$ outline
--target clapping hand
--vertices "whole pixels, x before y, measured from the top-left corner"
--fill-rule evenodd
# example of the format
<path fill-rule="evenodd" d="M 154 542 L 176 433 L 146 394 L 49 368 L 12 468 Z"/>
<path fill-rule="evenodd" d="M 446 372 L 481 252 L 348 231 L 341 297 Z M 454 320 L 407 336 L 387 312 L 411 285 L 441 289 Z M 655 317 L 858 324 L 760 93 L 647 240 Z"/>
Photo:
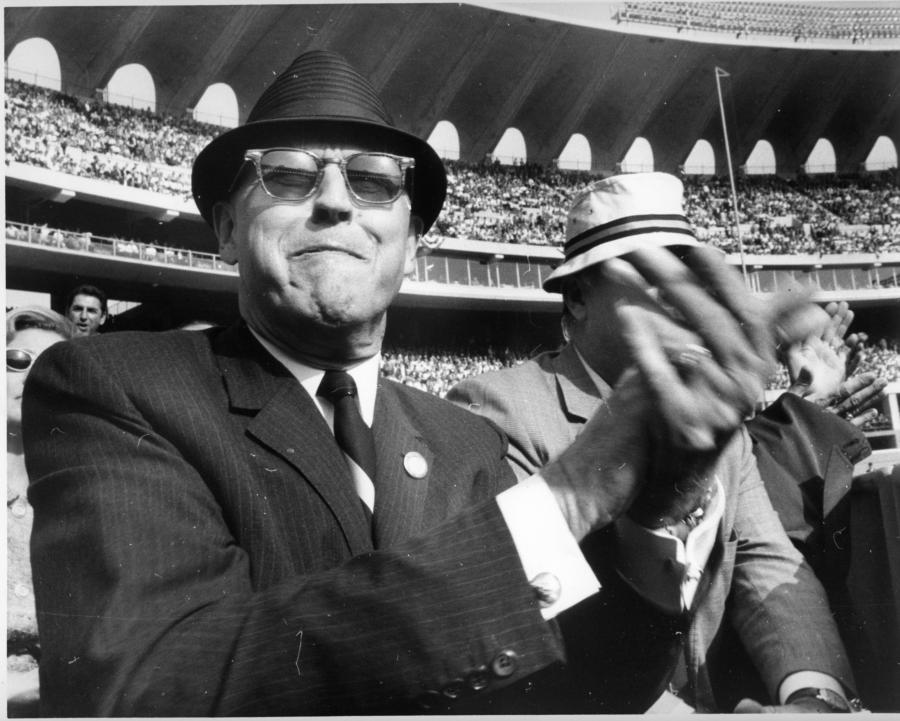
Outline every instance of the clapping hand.
<path fill-rule="evenodd" d="M 631 353 L 647 385 L 656 411 L 650 424 L 653 441 L 649 481 L 628 514 L 648 527 L 676 526 L 690 513 L 702 505 L 713 484 L 711 470 L 721 450 L 761 398 L 765 381 L 774 367 L 776 344 L 807 335 L 816 325 L 816 309 L 802 292 L 781 295 L 766 303 L 750 294 L 739 275 L 722 261 L 720 252 L 700 247 L 687 254 L 683 264 L 665 250 L 644 250 L 628 255 L 629 261 L 608 262 L 607 274 L 618 274 L 622 282 L 640 283 L 636 273 L 660 291 L 658 305 L 623 305 L 618 311 Z"/>
<path fill-rule="evenodd" d="M 646 249 L 629 254 L 628 261 L 614 258 L 603 265 L 609 281 L 628 285 L 646 296 L 641 303 L 621 304 L 616 310 L 635 369 L 624 374 L 609 401 L 588 423 L 567 451 L 541 471 L 577 539 L 608 523 L 629 509 L 653 528 L 677 521 L 693 509 L 713 484 L 708 471 L 729 438 L 752 410 L 775 363 L 775 346 L 807 337 L 816 326 L 809 316 L 810 306 L 804 293 L 781 294 L 767 304 L 749 294 L 739 276 L 723 262 L 719 251 L 696 247 L 682 262 L 666 249 Z M 657 289 L 659 301 L 644 291 L 649 287 Z"/>
<path fill-rule="evenodd" d="M 886 382 L 872 373 L 853 374 L 865 356 L 866 334 L 853 334 L 843 339 L 854 317 L 846 302 L 828 303 L 822 314 L 819 328 L 801 341 L 785 346 L 783 357 L 791 378 L 790 392 L 816 403 L 858 425 L 862 425 L 877 413 L 875 408 L 883 399 Z"/>

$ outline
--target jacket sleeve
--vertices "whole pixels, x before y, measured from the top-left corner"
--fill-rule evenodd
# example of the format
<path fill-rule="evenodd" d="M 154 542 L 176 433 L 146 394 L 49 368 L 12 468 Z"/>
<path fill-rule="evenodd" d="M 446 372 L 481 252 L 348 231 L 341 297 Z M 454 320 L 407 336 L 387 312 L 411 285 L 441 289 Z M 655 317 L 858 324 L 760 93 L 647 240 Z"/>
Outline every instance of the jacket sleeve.
<path fill-rule="evenodd" d="M 735 553 L 731 600 L 732 620 L 744 646 L 755 663 L 772 698 L 777 698 L 777 690 L 784 678 L 796 671 L 820 671 L 840 680 L 848 690 L 853 688 L 852 672 L 823 588 L 808 564 L 789 541 L 770 502 L 756 466 L 748 438 L 742 433 L 740 456 L 740 482 L 733 536 L 726 544 L 725 553 Z"/>
<path fill-rule="evenodd" d="M 871 454 L 871 448 L 862 431 L 843 419 L 793 394 L 786 393 L 747 423 L 760 473 L 771 501 L 788 535 L 827 586 L 843 581 L 849 561 L 847 530 L 849 526 L 849 496 L 854 466 Z"/>
<path fill-rule="evenodd" d="M 482 693 L 519 679 L 561 658 L 561 647 L 551 625 L 543 621 L 495 501 L 475 505 L 423 535 L 391 549 L 362 555 L 329 570 L 299 575 L 261 591 L 254 589 L 248 556 L 229 531 L 228 499 L 217 497 L 182 448 L 150 425 L 108 362 L 101 366 L 78 342 L 60 344 L 43 354 L 29 376 L 24 405 L 24 430 L 35 517 L 32 556 L 42 649 L 41 678 L 42 713 L 49 716 L 312 715 L 393 712 L 419 699 L 449 703 L 454 694 Z"/>
<path fill-rule="evenodd" d="M 514 389 L 510 392 L 505 392 L 506 377 L 501 373 L 489 374 L 490 382 L 486 382 L 484 377 L 474 377 L 462 381 L 449 391 L 446 398 L 457 405 L 487 419 L 498 426 L 508 438 L 507 461 L 520 481 L 525 479 L 537 472 L 551 459 L 549 450 L 543 439 L 540 426 L 546 419 L 516 406 L 522 394 L 522 389 Z"/>

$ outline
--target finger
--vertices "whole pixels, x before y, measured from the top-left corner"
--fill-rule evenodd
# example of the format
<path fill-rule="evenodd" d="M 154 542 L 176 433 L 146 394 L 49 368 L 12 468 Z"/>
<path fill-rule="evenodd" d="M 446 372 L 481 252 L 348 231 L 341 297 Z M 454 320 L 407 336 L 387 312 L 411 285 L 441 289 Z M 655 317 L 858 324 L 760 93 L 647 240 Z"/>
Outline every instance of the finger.
<path fill-rule="evenodd" d="M 755 310 L 760 303 L 746 291 L 742 280 L 736 272 L 722 262 L 720 252 L 696 247 L 694 251 L 710 251 L 699 256 L 697 262 L 702 278 L 668 251 L 660 248 L 647 248 L 628 254 L 628 261 L 653 285 L 659 290 L 665 302 L 672 305 L 684 318 L 687 325 L 701 336 L 718 361 L 728 366 L 738 363 L 759 365 L 759 357 L 746 334 L 747 327 L 761 324 L 760 314 Z M 722 287 L 729 301 L 724 304 L 712 296 Z M 734 305 L 735 310 L 730 309 L 729 304 Z"/>
<path fill-rule="evenodd" d="M 884 379 L 877 378 L 874 374 L 867 373 L 855 376 L 849 379 L 842 384 L 839 394 L 840 401 L 833 406 L 833 411 L 845 417 L 851 417 L 858 414 L 867 409 L 873 407 L 882 401 L 887 383 Z"/>
<path fill-rule="evenodd" d="M 666 428 L 671 435 L 696 450 L 712 450 L 715 446 L 713 434 L 709 428 L 697 422 L 695 405 L 689 395 L 676 369 L 671 363 L 647 321 L 650 312 L 637 306 L 620 305 L 615 310 L 623 329 L 623 337 L 630 354 L 656 402 Z"/>
<path fill-rule="evenodd" d="M 761 397 L 764 385 L 763 380 L 743 369 L 733 369 L 729 371 L 718 365 L 703 345 L 703 339 L 697 334 L 674 323 L 666 317 L 652 312 L 647 312 L 643 321 L 644 327 L 655 336 L 670 362 L 676 368 L 685 384 L 689 386 L 705 386 L 697 390 L 709 390 L 722 402 L 711 405 L 710 410 L 719 420 L 721 430 L 730 429 L 736 414 L 738 422 L 753 411 L 754 404 Z"/>
<path fill-rule="evenodd" d="M 875 409 L 869 409 L 854 417 L 848 419 L 850 423 L 857 427 L 861 427 L 878 416 L 878 411 Z"/>
<path fill-rule="evenodd" d="M 733 713 L 766 713 L 768 708 L 756 701 L 748 698 L 742 698 L 737 704 L 734 709 Z"/>
<path fill-rule="evenodd" d="M 800 368 L 796 379 L 788 389 L 788 392 L 801 397 L 804 397 L 809 394 L 811 385 L 813 380 L 813 376 L 808 367 L 804 366 Z"/>

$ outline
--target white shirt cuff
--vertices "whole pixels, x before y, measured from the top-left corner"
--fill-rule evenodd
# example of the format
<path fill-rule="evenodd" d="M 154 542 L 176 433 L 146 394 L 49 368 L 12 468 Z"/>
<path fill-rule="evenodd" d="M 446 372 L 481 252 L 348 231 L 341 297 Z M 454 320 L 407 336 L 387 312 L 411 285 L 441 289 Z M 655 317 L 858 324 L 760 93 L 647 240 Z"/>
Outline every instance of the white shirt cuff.
<path fill-rule="evenodd" d="M 802 688 L 827 688 L 837 693 L 846 700 L 846 694 L 840 682 L 830 675 L 816 671 L 800 671 L 789 675 L 782 681 L 778 691 L 779 702 L 783 704 L 792 693 Z"/>
<path fill-rule="evenodd" d="M 496 499 L 511 534 L 526 576 L 535 588 L 543 617 L 548 620 L 600 590 L 600 584 L 583 555 L 562 514 L 551 491 L 539 472 L 498 495 Z"/>

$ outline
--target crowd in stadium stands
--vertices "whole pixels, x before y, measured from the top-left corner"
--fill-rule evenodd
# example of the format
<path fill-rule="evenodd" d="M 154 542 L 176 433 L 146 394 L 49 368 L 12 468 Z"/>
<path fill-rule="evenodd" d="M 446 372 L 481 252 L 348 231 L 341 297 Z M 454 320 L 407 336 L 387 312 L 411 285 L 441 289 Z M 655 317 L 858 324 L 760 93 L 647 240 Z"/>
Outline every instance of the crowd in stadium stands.
<path fill-rule="evenodd" d="M 891 5 L 862 7 L 848 7 L 841 4 L 815 6 L 810 4 L 759 2 L 647 2 L 643 0 L 628 1 L 616 14 L 617 22 L 633 22 L 667 26 L 681 30 L 695 30 L 728 33 L 733 33 L 740 37 L 751 35 L 792 37 L 797 42 L 809 39 L 829 39 L 850 41 L 855 44 L 877 39 L 891 39 L 900 37 L 900 9 Z"/>
<path fill-rule="evenodd" d="M 189 198 L 190 161 L 217 131 L 216 127 L 189 120 L 108 104 L 98 100 L 82 100 L 10 79 L 6 81 L 6 151 L 7 159 Z M 738 200 L 743 248 L 749 254 L 880 252 L 900 250 L 900 195 L 895 172 L 855 179 L 803 177 L 791 182 L 775 177 L 748 176 L 738 181 Z M 448 197 L 433 233 L 441 236 L 524 244 L 561 245 L 564 240 L 565 213 L 572 196 L 596 177 L 583 172 L 565 171 L 532 162 L 509 166 L 487 161 L 479 163 L 448 161 Z M 734 232 L 730 184 L 724 179 L 689 177 L 685 177 L 686 211 L 700 237 L 730 253 L 740 248 Z"/>

